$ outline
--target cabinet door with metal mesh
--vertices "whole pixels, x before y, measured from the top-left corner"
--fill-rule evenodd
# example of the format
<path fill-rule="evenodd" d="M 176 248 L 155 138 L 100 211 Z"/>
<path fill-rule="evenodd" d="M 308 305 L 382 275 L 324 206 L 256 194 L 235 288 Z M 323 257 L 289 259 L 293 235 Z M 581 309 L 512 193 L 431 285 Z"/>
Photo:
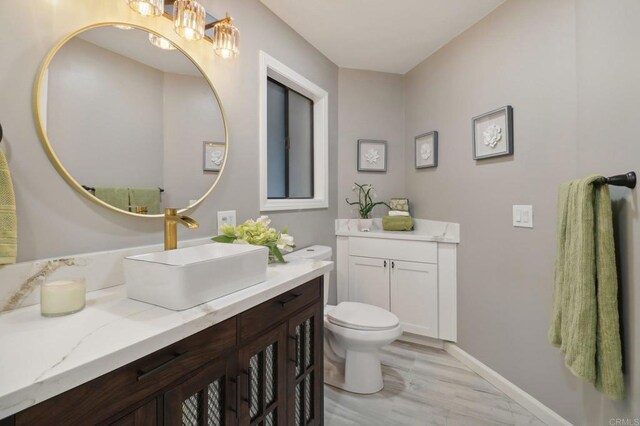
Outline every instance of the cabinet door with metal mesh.
<path fill-rule="evenodd" d="M 200 369 L 189 379 L 164 394 L 164 424 L 171 425 L 196 426 L 226 426 L 235 423 L 235 417 L 231 409 L 227 408 L 231 401 L 227 401 L 226 395 L 232 394 L 227 390 L 231 383 L 227 379 L 228 363 L 225 359 L 220 361 L 208 364 Z"/>
<path fill-rule="evenodd" d="M 242 383 L 241 390 L 240 425 L 252 425 L 267 426 L 286 425 L 286 351 L 286 324 L 283 324 L 270 332 L 266 333 L 240 349 L 239 366 Z"/>
<path fill-rule="evenodd" d="M 289 321 L 288 329 L 289 333 L 290 360 L 288 369 L 289 417 L 289 425 L 299 426 L 316 425 L 322 424 L 323 412 L 323 318 L 322 305 L 318 303 L 297 315 Z"/>

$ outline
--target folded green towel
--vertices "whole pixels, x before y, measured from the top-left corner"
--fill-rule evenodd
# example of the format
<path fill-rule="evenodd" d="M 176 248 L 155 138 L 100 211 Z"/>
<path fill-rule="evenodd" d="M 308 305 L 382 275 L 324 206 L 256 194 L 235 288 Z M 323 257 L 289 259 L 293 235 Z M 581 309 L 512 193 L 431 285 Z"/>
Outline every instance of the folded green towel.
<path fill-rule="evenodd" d="M 160 208 L 161 201 L 160 188 L 130 188 L 129 192 L 130 204 L 132 206 L 143 207 L 147 207 L 147 214 L 157 214 L 161 213 Z"/>
<path fill-rule="evenodd" d="M 120 187 L 95 187 L 95 196 L 106 203 L 122 210 L 129 211 L 129 189 Z"/>
<path fill-rule="evenodd" d="M 382 226 L 385 231 L 411 231 L 413 228 L 413 221 L 411 217 L 403 216 L 384 216 L 382 219 Z"/>
<path fill-rule="evenodd" d="M 16 262 L 17 246 L 17 221 L 14 190 L 8 164 L 5 156 L 2 150 L 0 150 L 0 265 L 12 264 Z"/>
<path fill-rule="evenodd" d="M 593 384 L 610 399 L 622 399 L 624 395 L 624 382 L 622 372 L 622 361 L 617 294 L 618 287 L 612 219 L 611 202 L 607 185 L 593 186 L 596 175 L 588 178 L 565 183 L 561 186 L 558 199 L 558 220 L 557 253 L 554 281 L 552 322 L 549 331 L 549 341 L 560 348 L 565 357 L 565 363 L 572 373 Z"/>

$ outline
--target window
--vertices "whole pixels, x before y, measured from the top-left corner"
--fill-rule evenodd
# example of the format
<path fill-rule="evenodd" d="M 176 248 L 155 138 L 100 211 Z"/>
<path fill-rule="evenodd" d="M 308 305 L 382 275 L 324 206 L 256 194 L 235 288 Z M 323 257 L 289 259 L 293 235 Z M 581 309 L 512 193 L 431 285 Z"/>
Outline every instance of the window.
<path fill-rule="evenodd" d="M 328 207 L 328 96 L 327 92 L 265 53 L 260 51 L 260 179 L 261 211 L 266 211 L 323 208 Z"/>
<path fill-rule="evenodd" d="M 313 101 L 271 78 L 267 80 L 267 193 L 268 199 L 309 199 L 313 197 Z"/>

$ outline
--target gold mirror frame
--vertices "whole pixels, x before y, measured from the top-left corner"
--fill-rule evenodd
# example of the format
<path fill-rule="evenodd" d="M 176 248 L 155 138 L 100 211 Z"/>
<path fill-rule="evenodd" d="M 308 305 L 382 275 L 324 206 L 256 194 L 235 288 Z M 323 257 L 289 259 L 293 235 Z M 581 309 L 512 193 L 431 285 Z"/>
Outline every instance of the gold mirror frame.
<path fill-rule="evenodd" d="M 32 106 L 37 132 L 44 150 L 54 167 L 67 183 L 84 197 L 94 203 L 113 211 L 131 216 L 147 218 L 162 218 L 164 214 L 157 214 L 149 215 L 136 213 L 119 209 L 99 199 L 83 188 L 66 169 L 56 154 L 45 131 L 40 113 L 41 109 L 41 90 L 44 77 L 53 58 L 60 49 L 71 39 L 83 32 L 94 28 L 117 25 L 124 25 L 163 37 L 170 41 L 170 39 L 154 30 L 140 25 L 126 22 L 101 22 L 78 29 L 65 37 L 47 54 L 36 77 L 33 92 Z M 173 46 L 188 58 L 200 72 L 207 82 L 215 97 L 221 112 L 224 129 L 225 149 L 223 164 L 213 184 L 195 203 L 177 210 L 181 213 L 196 207 L 211 193 L 218 183 L 226 166 L 229 148 L 228 127 L 225 111 L 217 91 L 208 76 L 194 58 L 178 45 L 172 42 Z"/>

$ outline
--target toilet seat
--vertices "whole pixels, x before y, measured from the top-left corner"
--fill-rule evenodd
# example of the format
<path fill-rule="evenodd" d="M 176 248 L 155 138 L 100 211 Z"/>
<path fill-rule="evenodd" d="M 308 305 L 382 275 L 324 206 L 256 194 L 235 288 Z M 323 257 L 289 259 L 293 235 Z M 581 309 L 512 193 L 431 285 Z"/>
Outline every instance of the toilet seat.
<path fill-rule="evenodd" d="M 399 324 L 399 320 L 395 314 L 376 306 L 355 302 L 343 302 L 330 309 L 326 310 L 326 316 L 328 321 L 334 325 L 354 330 L 369 331 L 377 331 L 395 329 Z"/>

